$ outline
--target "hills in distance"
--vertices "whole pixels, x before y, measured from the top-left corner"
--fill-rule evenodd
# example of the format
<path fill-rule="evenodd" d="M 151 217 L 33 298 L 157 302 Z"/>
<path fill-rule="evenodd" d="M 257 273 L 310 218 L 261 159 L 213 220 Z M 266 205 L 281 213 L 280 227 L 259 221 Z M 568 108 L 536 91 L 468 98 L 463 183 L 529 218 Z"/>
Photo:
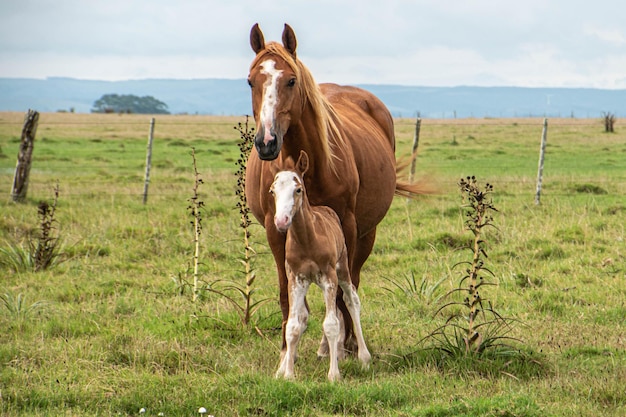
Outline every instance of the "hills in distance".
<path fill-rule="evenodd" d="M 588 118 L 602 117 L 603 113 L 613 113 L 617 118 L 626 116 L 626 90 L 617 90 L 582 88 L 475 87 L 468 86 L 446 87 L 428 87 L 389 85 L 358 85 L 376 95 L 388 106 L 394 117 L 415 117 L 419 115 L 426 118 L 505 117 L 565 117 Z M 42 112 L 71 111 L 86 113 L 91 111 L 94 102 L 106 94 L 131 94 L 139 96 L 152 96 L 165 103 L 172 114 L 182 113 L 220 115 L 240 115 L 251 114 L 250 95 L 249 87 L 244 79 L 154 79 L 119 81 L 82 80 L 58 77 L 51 77 L 46 79 L 0 78 L 0 111 L 24 111 L 32 109 Z"/>

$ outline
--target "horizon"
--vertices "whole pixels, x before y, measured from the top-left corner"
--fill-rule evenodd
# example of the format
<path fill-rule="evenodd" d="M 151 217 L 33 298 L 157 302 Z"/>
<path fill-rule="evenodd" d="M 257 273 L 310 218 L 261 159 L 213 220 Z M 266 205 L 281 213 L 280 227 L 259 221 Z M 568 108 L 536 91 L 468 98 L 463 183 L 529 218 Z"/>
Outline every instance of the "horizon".
<path fill-rule="evenodd" d="M 346 85 L 365 86 L 384 86 L 410 88 L 436 88 L 440 89 L 451 88 L 507 88 L 530 89 L 551 89 L 574 90 L 591 90 L 614 91 L 622 91 L 626 90 L 626 86 L 618 88 L 588 87 L 570 86 L 529 86 L 503 85 L 471 85 L 467 84 L 449 85 L 411 85 L 405 84 L 373 83 L 367 82 L 363 83 L 346 84 Z M 0 76 L 0 80 L 32 80 L 36 81 L 59 80 L 68 80 L 84 82 L 121 83 L 130 82 L 155 81 L 205 81 L 209 80 L 228 81 L 241 81 L 245 82 L 246 77 L 238 78 L 210 77 L 186 78 L 175 78 L 171 77 L 165 78 L 134 78 L 115 80 L 80 78 L 69 76 L 47 76 L 42 78 L 38 77 L 14 77 Z"/>
<path fill-rule="evenodd" d="M 606 112 L 622 117 L 626 110 L 626 90 L 620 89 L 557 87 L 479 86 L 412 86 L 392 84 L 355 84 L 379 97 L 395 117 L 420 114 L 424 117 L 435 118 L 548 116 L 553 117 L 597 117 Z M 115 81 L 99 80 L 83 80 L 71 77 L 49 77 L 45 79 L 0 77 L 0 110 L 21 111 L 31 108 L 42 112 L 71 111 L 89 113 L 98 99 L 107 94 L 132 95 L 140 97 L 151 96 L 166 104 L 171 113 L 227 115 L 251 114 L 250 90 L 244 79 L 224 79 L 214 78 L 192 79 L 148 79 Z"/>

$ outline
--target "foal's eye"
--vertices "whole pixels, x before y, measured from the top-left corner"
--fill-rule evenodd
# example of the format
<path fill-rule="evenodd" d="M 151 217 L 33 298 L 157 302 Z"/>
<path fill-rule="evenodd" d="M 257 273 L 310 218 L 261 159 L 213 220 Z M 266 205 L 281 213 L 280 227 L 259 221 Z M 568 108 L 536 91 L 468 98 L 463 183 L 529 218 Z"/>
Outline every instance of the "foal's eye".
<path fill-rule="evenodd" d="M 296 194 L 300 194 L 302 193 L 302 189 L 301 188 L 297 188 L 296 190 Z"/>
<path fill-rule="evenodd" d="M 290 87 L 294 87 L 296 83 L 296 79 L 294 78 L 292 78 L 288 81 L 287 86 Z"/>
<path fill-rule="evenodd" d="M 253 88 L 253 84 L 251 80 L 249 79 L 248 78 L 247 82 L 250 88 Z"/>

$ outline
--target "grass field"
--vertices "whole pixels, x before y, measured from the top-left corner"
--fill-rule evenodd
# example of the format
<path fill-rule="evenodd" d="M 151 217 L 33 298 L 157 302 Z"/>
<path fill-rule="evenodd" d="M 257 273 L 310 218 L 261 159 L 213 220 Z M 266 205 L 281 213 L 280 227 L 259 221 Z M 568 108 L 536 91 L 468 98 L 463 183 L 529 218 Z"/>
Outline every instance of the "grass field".
<path fill-rule="evenodd" d="M 4 416 L 39 415 L 54 416 L 141 415 L 194 416 L 202 406 L 213 416 L 626 416 L 626 132 L 618 119 L 616 134 L 604 134 L 601 119 L 551 119 L 549 123 L 541 205 L 534 202 L 542 119 L 490 119 L 422 120 L 417 175 L 435 183 L 440 193 L 413 201 L 397 198 L 380 226 L 376 246 L 363 271 L 361 289 L 363 331 L 374 360 L 367 371 L 353 358 L 340 363 L 343 380 L 335 385 L 326 382 L 327 361 L 316 359 L 324 308 L 319 289 L 310 290 L 311 319 L 301 344 L 295 383 L 274 379 L 280 351 L 280 317 L 273 261 L 260 225 L 251 226 L 256 275 L 255 300 L 269 299 L 253 317 L 251 327 L 243 327 L 234 308 L 225 299 L 205 291 L 195 304 L 188 286 L 193 250 L 193 235 L 188 208 L 194 181 L 190 150 L 194 147 L 202 180 L 199 196 L 204 202 L 200 274 L 206 284 L 220 279 L 241 284 L 242 235 L 234 190 L 239 134 L 234 128 L 244 117 L 157 116 L 148 204 L 141 204 L 149 115 L 41 114 L 26 204 L 11 203 L 10 193 L 24 114 L 0 112 L 0 306 L 0 414 Z M 484 295 L 503 316 L 515 319 L 511 333 L 519 353 L 507 358 L 443 358 L 428 350 L 430 339 L 419 343 L 447 318 L 434 314 L 444 303 L 441 296 L 457 286 L 464 272 L 452 266 L 472 255 L 457 248 L 471 237 L 463 226 L 457 180 L 469 174 L 494 185 L 495 229 L 487 233 L 489 269 L 497 286 L 485 288 Z M 61 237 L 62 262 L 36 273 L 11 263 L 13 253 L 26 252 L 39 233 L 38 201 L 52 201 L 56 183 L 60 188 L 54 233 Z M 409 157 L 415 120 L 400 119 L 396 121 L 397 157 Z"/>

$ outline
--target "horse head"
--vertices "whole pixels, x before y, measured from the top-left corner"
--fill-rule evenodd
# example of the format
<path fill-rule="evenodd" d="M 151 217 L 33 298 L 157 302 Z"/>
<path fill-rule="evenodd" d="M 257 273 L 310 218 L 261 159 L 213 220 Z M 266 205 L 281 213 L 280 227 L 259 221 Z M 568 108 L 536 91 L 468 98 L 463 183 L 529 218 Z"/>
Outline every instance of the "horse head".
<path fill-rule="evenodd" d="M 248 81 L 251 88 L 253 112 L 256 124 L 255 146 L 261 160 L 274 160 L 279 155 L 283 142 L 283 138 L 290 125 L 297 122 L 300 118 L 302 111 L 302 91 L 299 77 L 300 73 L 296 60 L 296 53 L 297 41 L 292 28 L 286 24 L 282 35 L 283 45 L 273 42 L 265 43 L 264 35 L 256 23 L 252 28 L 250 35 L 250 44 L 256 56 L 251 65 Z"/>

